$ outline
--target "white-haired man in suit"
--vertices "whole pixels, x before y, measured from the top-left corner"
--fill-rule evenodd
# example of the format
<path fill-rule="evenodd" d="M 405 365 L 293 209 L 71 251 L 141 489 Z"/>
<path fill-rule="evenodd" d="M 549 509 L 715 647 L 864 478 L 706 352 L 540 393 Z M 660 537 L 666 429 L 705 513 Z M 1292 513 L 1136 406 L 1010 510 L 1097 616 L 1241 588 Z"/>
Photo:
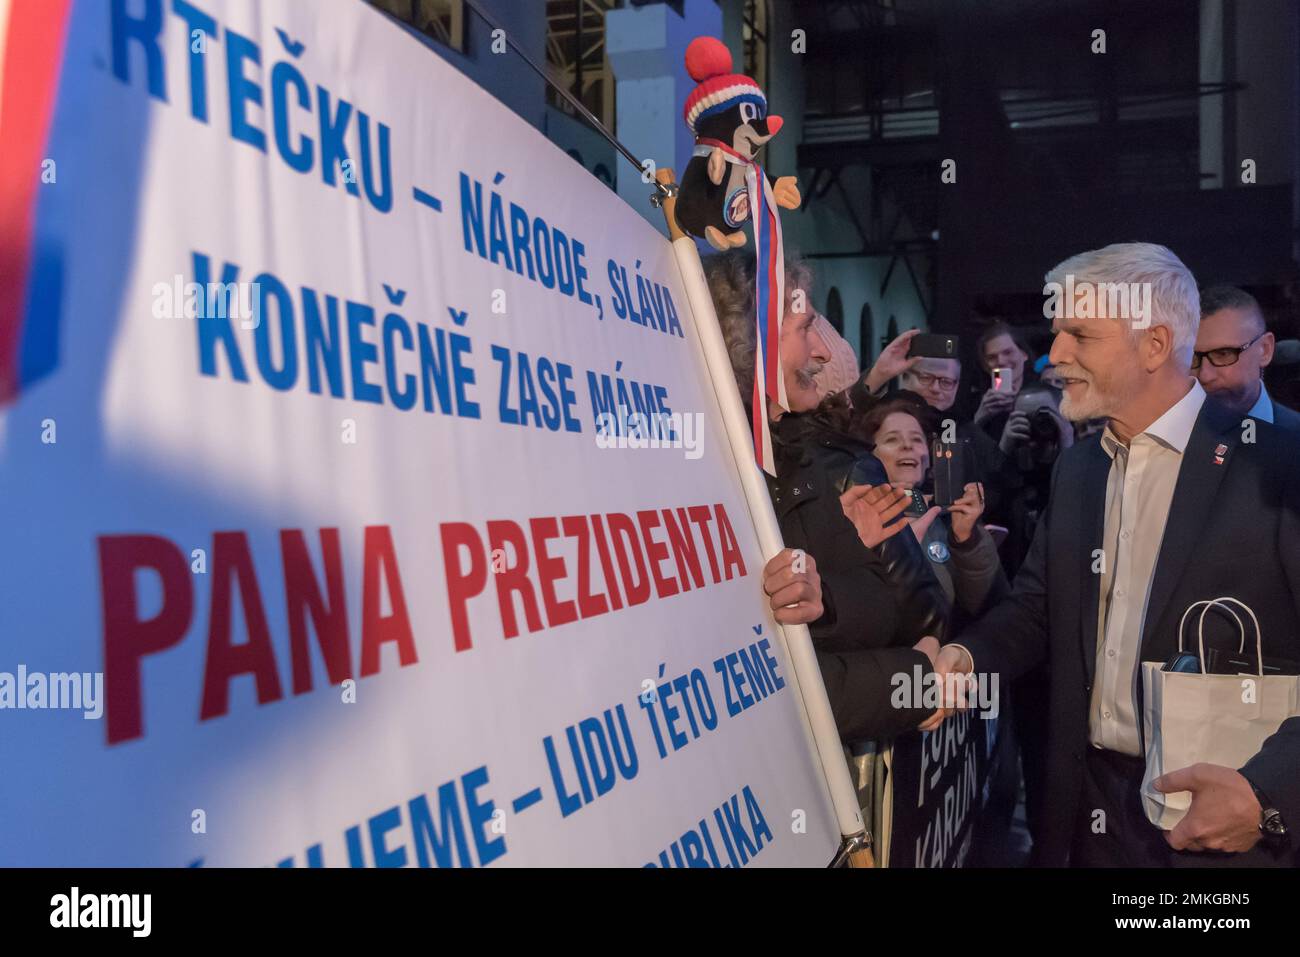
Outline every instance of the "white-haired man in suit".
<path fill-rule="evenodd" d="M 1150 244 L 1127 242 L 1071 257 L 1046 275 L 1050 288 L 1071 290 L 1076 299 L 1056 302 L 1051 360 L 1066 384 L 1060 410 L 1073 421 L 1107 418 L 1105 431 L 1065 450 L 1056 463 L 1050 500 L 1011 595 L 940 651 L 935 672 L 997 672 L 1005 683 L 1046 658 L 1049 667 L 1048 806 L 1052 813 L 1037 853 L 1045 865 L 1114 866 L 1295 865 L 1297 853 L 1288 829 L 1300 826 L 1300 718 L 1289 718 L 1240 769 L 1203 763 L 1169 771 L 1154 783 L 1161 792 L 1192 792 L 1189 812 L 1173 830 L 1162 832 L 1147 821 L 1140 799 L 1145 750 L 1140 673 L 1142 661 L 1166 662 L 1178 649 L 1178 623 L 1186 607 L 1199 600 L 1230 594 L 1251 607 L 1260 620 L 1265 659 L 1300 661 L 1300 471 L 1300 436 L 1261 422 L 1246 441 L 1240 413 L 1208 397 L 1190 369 L 1200 315 L 1200 298 L 1193 275 L 1169 249 Z M 922 727 L 937 726 L 949 713 L 942 709 Z"/>

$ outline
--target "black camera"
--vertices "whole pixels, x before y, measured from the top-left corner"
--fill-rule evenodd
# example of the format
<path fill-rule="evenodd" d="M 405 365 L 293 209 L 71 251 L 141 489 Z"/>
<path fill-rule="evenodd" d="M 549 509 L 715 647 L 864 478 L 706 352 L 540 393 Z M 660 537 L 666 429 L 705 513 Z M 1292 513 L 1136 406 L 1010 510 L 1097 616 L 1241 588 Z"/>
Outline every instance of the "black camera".
<path fill-rule="evenodd" d="M 1040 407 L 1029 415 L 1029 438 L 1016 449 L 1016 463 L 1019 470 L 1027 472 L 1043 465 L 1050 465 L 1059 453 L 1060 437 L 1060 428 L 1056 416 L 1048 408 Z"/>
<path fill-rule="evenodd" d="M 1060 435 L 1059 427 L 1055 417 L 1047 408 L 1038 408 L 1029 418 L 1030 439 L 1031 443 L 1042 444 L 1058 442 Z"/>

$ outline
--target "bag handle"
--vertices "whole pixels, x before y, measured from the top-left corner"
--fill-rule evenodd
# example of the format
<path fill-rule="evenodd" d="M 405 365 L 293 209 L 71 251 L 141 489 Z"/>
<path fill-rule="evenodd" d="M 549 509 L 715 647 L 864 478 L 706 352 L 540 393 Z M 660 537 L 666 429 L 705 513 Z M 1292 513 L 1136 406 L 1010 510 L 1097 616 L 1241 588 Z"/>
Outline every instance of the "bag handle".
<path fill-rule="evenodd" d="M 1245 651 L 1246 630 L 1241 619 L 1226 603 L 1237 605 L 1249 615 L 1256 632 L 1257 660 L 1258 676 L 1263 679 L 1262 660 L 1262 633 L 1256 616 L 1252 609 L 1238 599 L 1228 596 L 1222 596 L 1214 599 L 1198 601 L 1189 605 L 1180 621 L 1178 650 L 1182 654 L 1184 628 L 1188 615 L 1197 607 L 1204 606 L 1198 621 L 1198 650 L 1201 673 L 1205 674 L 1205 660 L 1203 627 L 1205 617 L 1211 607 L 1218 607 L 1228 612 L 1238 624 L 1240 637 L 1239 646 L 1239 655 Z"/>

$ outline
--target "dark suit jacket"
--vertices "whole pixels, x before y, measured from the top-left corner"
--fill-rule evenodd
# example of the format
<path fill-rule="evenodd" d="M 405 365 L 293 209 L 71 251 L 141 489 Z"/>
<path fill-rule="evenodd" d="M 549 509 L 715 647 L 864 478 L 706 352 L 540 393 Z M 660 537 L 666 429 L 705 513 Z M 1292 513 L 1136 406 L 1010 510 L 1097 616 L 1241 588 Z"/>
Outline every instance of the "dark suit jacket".
<path fill-rule="evenodd" d="M 1241 418 L 1207 397 L 1184 453 L 1150 592 L 1139 661 L 1166 661 L 1176 649 L 1179 618 L 1192 602 L 1225 594 L 1249 604 L 1260 620 L 1265 658 L 1300 660 L 1300 435 L 1258 421 L 1253 443 L 1243 441 Z M 1092 570 L 1094 549 L 1101 549 L 1107 479 L 1111 463 L 1097 435 L 1063 453 L 1054 471 L 1049 502 L 1011 595 L 956 640 L 971 650 L 977 671 L 1000 672 L 1000 687 L 1046 658 L 1050 671 L 1048 731 L 1047 817 L 1042 838 L 1043 863 L 1064 866 L 1077 816 L 1089 722 L 1088 710 L 1095 669 L 1099 578 Z M 1294 835 L 1300 828 L 1300 718 L 1291 718 L 1241 770 L 1280 810 Z M 1215 464 L 1216 447 L 1227 446 L 1223 465 Z"/>
<path fill-rule="evenodd" d="M 1294 432 L 1300 432 L 1300 412 L 1295 411 L 1273 399 L 1273 405 L 1274 425 L 1282 429 Z"/>

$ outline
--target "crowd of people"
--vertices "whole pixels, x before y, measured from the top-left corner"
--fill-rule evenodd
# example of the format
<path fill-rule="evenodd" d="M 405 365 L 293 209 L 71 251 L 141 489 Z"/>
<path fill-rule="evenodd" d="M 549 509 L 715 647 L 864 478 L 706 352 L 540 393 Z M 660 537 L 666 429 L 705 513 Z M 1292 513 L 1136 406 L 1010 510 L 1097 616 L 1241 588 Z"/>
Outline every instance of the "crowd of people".
<path fill-rule="evenodd" d="M 764 586 L 778 621 L 808 623 L 837 726 L 846 748 L 938 727 L 967 704 L 955 675 L 997 674 L 1015 721 L 1034 864 L 1115 866 L 1296 865 L 1298 857 L 1286 824 L 1300 827 L 1300 718 L 1288 719 L 1240 769 L 1198 764 L 1155 781 L 1160 790 L 1192 792 L 1191 810 L 1171 832 L 1150 825 L 1139 798 L 1143 772 L 1141 661 L 1164 660 L 1179 648 L 1178 618 L 1190 603 L 1229 594 L 1248 604 L 1261 622 L 1263 657 L 1284 670 L 1300 660 L 1300 483 L 1300 415 L 1271 399 L 1261 377 L 1276 348 L 1257 301 L 1241 289 L 1199 288 L 1187 267 L 1164 246 L 1126 242 L 1071 257 L 1046 275 L 1073 288 L 1142 283 L 1150 293 L 1147 316 L 1108 315 L 1104 297 L 1093 310 L 1057 309 L 1050 352 L 1033 356 L 1019 324 L 989 323 L 975 346 L 983 392 L 972 415 L 958 415 L 961 360 L 910 355 L 915 329 L 901 334 L 862 375 L 853 349 L 812 307 L 813 277 L 807 263 L 787 260 L 780 357 L 789 409 L 768 403 L 777 474 L 767 482 L 787 548 L 765 568 Z M 755 345 L 753 254 L 737 249 L 705 258 L 705 272 L 742 398 L 752 395 Z M 939 707 L 894 706 L 890 683 L 918 667 L 946 689 Z"/>

